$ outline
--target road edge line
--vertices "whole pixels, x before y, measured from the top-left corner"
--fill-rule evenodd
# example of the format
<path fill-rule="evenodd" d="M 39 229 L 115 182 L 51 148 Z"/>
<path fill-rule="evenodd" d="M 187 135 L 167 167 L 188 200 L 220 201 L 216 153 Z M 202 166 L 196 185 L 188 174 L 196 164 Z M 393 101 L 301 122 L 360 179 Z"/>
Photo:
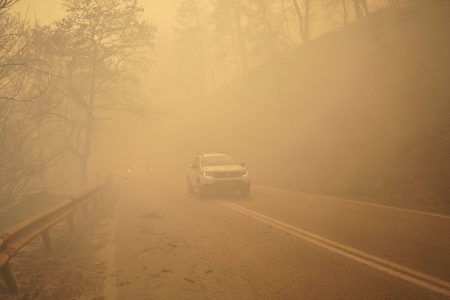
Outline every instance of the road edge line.
<path fill-rule="evenodd" d="M 450 220 L 450 215 L 435 213 L 413 209 L 401 207 L 397 207 L 383 204 L 380 204 L 362 201 L 349 199 L 327 195 L 307 193 L 299 191 L 280 188 L 267 185 L 255 185 L 265 188 L 273 189 L 288 192 L 302 193 L 304 194 L 316 196 L 325 197 L 329 199 L 334 199 L 345 202 L 353 203 L 361 205 L 383 208 L 401 211 L 411 213 L 417 214 L 446 219 Z"/>
<path fill-rule="evenodd" d="M 330 251 L 358 262 L 402 280 L 407 281 L 421 287 L 446 296 L 450 296 L 450 283 L 440 279 L 431 276 L 388 261 L 361 251 L 314 234 L 294 226 L 245 208 L 238 205 L 227 202 L 220 201 L 218 202 L 224 206 L 249 216 L 259 221 L 272 226 L 282 231 L 286 232 L 322 248 L 326 249 Z"/>

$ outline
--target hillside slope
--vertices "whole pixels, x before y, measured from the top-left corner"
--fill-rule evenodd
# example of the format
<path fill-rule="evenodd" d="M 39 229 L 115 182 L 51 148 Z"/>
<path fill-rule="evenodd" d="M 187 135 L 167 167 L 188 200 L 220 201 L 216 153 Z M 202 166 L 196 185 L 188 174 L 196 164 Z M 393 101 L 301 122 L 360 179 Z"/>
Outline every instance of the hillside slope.
<path fill-rule="evenodd" d="M 304 47 L 255 71 L 245 80 L 223 89 L 202 110 L 206 112 L 201 122 L 210 128 L 202 138 L 204 146 L 218 145 L 249 159 L 248 163 L 258 181 L 313 191 L 358 195 L 404 195 L 449 201 L 450 157 L 450 4 L 443 2 L 396 10 L 383 10 L 349 26 L 330 33 Z"/>

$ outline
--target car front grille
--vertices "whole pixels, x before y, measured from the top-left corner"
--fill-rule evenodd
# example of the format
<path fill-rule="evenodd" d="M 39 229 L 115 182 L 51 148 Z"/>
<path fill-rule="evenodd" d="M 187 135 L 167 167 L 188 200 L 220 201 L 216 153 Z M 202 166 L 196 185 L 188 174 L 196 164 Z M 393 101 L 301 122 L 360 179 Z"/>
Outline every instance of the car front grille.
<path fill-rule="evenodd" d="M 214 172 L 214 178 L 230 178 L 241 177 L 241 172 L 239 171 L 231 171 L 229 172 Z"/>

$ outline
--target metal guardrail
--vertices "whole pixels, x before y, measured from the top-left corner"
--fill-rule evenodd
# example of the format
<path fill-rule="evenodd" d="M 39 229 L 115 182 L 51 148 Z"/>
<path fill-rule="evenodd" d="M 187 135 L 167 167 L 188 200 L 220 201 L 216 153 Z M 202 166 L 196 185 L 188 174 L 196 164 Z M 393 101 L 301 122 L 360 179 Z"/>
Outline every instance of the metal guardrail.
<path fill-rule="evenodd" d="M 82 209 L 87 213 L 87 205 L 92 201 L 97 208 L 98 201 L 104 198 L 104 193 L 112 181 L 108 181 L 100 185 L 90 189 L 78 196 L 60 203 L 30 217 L 1 233 L 0 234 L 0 275 L 4 280 L 8 289 L 12 293 L 17 293 L 19 290 L 15 277 L 11 269 L 9 262 L 25 245 L 40 235 L 41 235 L 46 249 L 50 254 L 52 250 L 49 230 L 58 223 L 67 218 L 70 232 L 74 231 L 74 213 Z"/>

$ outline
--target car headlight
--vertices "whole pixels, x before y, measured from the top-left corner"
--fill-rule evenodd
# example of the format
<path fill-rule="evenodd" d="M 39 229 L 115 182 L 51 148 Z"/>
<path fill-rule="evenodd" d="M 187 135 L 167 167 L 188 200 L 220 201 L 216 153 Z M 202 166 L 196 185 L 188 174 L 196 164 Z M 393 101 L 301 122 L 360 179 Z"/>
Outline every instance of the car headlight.
<path fill-rule="evenodd" d="M 206 177 L 210 178 L 214 178 L 214 173 L 212 172 L 205 171 L 204 173 L 203 171 L 203 176 Z"/>

